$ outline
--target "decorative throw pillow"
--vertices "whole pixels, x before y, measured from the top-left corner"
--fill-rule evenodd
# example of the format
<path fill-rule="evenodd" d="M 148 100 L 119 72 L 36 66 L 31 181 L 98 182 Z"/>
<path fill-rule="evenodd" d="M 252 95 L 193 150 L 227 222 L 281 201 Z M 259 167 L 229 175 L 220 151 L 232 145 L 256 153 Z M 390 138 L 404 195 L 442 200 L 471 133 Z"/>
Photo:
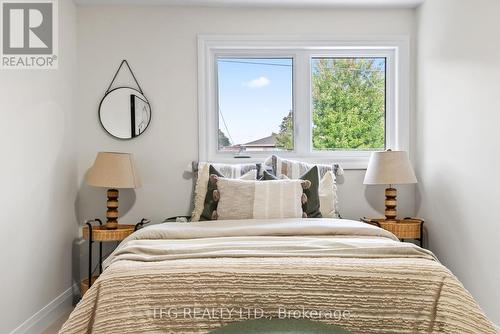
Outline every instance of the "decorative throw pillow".
<path fill-rule="evenodd" d="M 265 170 L 264 169 L 263 174 L 259 179 L 261 181 L 277 180 L 284 179 L 289 179 L 287 176 L 282 174 L 278 176 L 273 175 L 270 171 Z"/>
<path fill-rule="evenodd" d="M 209 164 L 216 169 L 223 177 L 236 179 L 244 175 L 253 170 L 257 172 L 256 176 L 260 175 L 261 163 L 243 164 L 232 164 L 214 163 Z"/>
<path fill-rule="evenodd" d="M 216 205 L 210 201 L 211 192 L 209 196 L 209 177 L 211 173 L 223 177 L 232 177 L 255 180 L 257 176 L 259 165 L 257 164 L 242 164 L 238 165 L 220 164 L 214 164 L 203 162 L 197 163 L 193 162 L 193 171 L 195 171 L 196 179 L 194 193 L 194 208 L 191 216 L 191 221 L 210 220 L 211 213 Z"/>
<path fill-rule="evenodd" d="M 264 168 L 272 167 L 273 174 L 278 176 L 283 175 L 293 179 L 297 179 L 307 171 L 314 166 L 317 166 L 320 178 L 320 182 L 323 186 L 319 192 L 320 201 L 320 210 L 322 217 L 329 218 L 337 218 L 341 215 L 339 213 L 336 180 L 336 175 L 343 175 L 343 170 L 340 165 L 336 164 L 331 165 L 323 164 L 314 164 L 293 160 L 281 158 L 275 155 L 273 155 L 264 161 Z M 323 208 L 321 203 L 325 203 Z"/>
<path fill-rule="evenodd" d="M 334 175 L 343 175 L 343 170 L 339 164 L 313 164 L 296 160 L 286 159 L 281 158 L 273 154 L 264 161 L 264 168 L 271 167 L 272 171 L 274 175 L 279 175 L 283 174 L 292 179 L 297 179 L 307 171 L 314 166 L 318 166 L 319 175 L 321 179 L 325 175 L 327 171 L 333 171 Z"/>
<path fill-rule="evenodd" d="M 304 180 L 308 180 L 311 184 L 311 186 L 303 190 L 307 197 L 307 202 L 303 206 L 303 210 L 307 218 L 322 218 L 322 213 L 320 210 L 319 186 L 320 184 L 318 166 L 314 166 L 308 170 L 308 171 L 297 179 Z M 264 181 L 271 180 L 276 180 L 281 179 L 284 177 L 288 179 L 286 175 L 281 174 L 279 177 L 275 176 L 268 172 L 264 170 L 263 176 L 260 180 Z"/>
<path fill-rule="evenodd" d="M 318 192 L 320 204 L 320 210 L 322 217 L 329 218 L 338 218 L 337 206 L 338 206 L 337 200 L 336 183 L 335 176 L 332 171 L 328 171 L 320 180 Z"/>
<path fill-rule="evenodd" d="M 304 189 L 308 188 L 312 185 L 309 181 L 299 180 L 273 180 L 264 182 L 235 179 L 230 179 L 220 178 L 215 175 L 210 175 L 210 182 L 218 188 L 213 192 L 214 198 L 218 203 L 217 210 L 213 212 L 212 218 L 221 220 L 236 219 L 295 218 L 303 217 L 302 205 L 307 202 L 307 197 L 304 193 Z"/>

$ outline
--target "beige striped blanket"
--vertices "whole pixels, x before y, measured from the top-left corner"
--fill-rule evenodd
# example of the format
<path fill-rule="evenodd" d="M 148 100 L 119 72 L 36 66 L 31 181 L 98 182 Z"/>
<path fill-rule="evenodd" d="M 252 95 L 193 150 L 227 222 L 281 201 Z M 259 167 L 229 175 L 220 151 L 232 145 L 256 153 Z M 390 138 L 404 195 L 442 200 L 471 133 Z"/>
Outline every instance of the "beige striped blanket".
<path fill-rule="evenodd" d="M 73 311 L 60 333 L 205 333 L 231 322 L 257 318 L 308 319 L 337 325 L 356 333 L 495 333 L 492 325 L 471 296 L 453 274 L 436 260 L 432 253 L 412 244 L 399 242 L 392 234 L 376 227 L 355 221 L 331 219 L 281 219 L 277 220 L 241 220 L 195 223 L 168 223 L 147 227 L 133 234 L 123 242 L 105 262 L 106 269 Z"/>

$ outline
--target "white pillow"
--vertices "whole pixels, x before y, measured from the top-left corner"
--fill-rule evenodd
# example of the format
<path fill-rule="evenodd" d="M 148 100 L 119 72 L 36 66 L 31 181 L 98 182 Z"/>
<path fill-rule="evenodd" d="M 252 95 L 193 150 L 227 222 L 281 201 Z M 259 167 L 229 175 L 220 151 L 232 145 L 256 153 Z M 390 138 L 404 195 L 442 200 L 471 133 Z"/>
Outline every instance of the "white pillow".
<path fill-rule="evenodd" d="M 272 155 L 264 160 L 264 168 L 271 168 L 274 175 L 284 174 L 290 178 L 294 179 L 298 178 L 305 173 L 314 166 L 318 167 L 320 178 L 324 176 L 327 171 L 333 171 L 334 175 L 343 175 L 343 170 L 341 166 L 337 163 L 331 164 L 317 164 L 282 158 L 275 155 Z"/>
<path fill-rule="evenodd" d="M 337 190 L 336 181 L 335 176 L 332 171 L 327 171 L 323 177 L 320 181 L 318 190 L 320 203 L 320 210 L 322 217 L 327 218 L 338 218 L 338 213 Z"/>
<path fill-rule="evenodd" d="M 204 209 L 204 204 L 205 198 L 207 194 L 209 176 L 210 163 L 200 162 L 198 166 L 197 178 L 194 193 L 194 207 L 193 211 L 191 215 L 191 221 L 199 221 Z M 256 180 L 258 171 L 254 169 L 238 177 L 241 179 L 250 180 Z M 234 169 L 240 170 L 239 165 L 235 165 Z M 234 175 L 234 172 L 230 173 Z M 218 166 L 221 167 L 220 163 Z"/>
<path fill-rule="evenodd" d="M 321 179 L 319 183 L 318 192 L 320 204 L 320 211 L 323 218 L 339 218 L 338 209 L 337 190 L 335 174 L 331 171 L 327 171 Z M 290 179 L 285 175 L 280 173 L 279 178 L 282 179 Z"/>
<path fill-rule="evenodd" d="M 235 179 L 217 178 L 217 183 L 218 199 L 217 212 L 216 216 L 218 220 L 239 219 L 262 219 L 285 218 L 298 218 L 303 217 L 302 205 L 305 200 L 303 193 L 303 188 L 307 183 L 302 180 L 283 180 L 261 181 L 254 181 Z"/>
<path fill-rule="evenodd" d="M 296 160 L 284 159 L 273 154 L 264 161 L 264 166 L 271 167 L 274 174 L 282 178 L 285 176 L 292 179 L 296 179 L 305 173 L 314 166 L 318 166 L 320 177 L 319 195 L 320 199 L 320 210 L 322 217 L 329 218 L 340 218 L 339 211 L 337 190 L 336 181 L 336 175 L 343 175 L 343 170 L 339 164 L 313 164 Z"/>

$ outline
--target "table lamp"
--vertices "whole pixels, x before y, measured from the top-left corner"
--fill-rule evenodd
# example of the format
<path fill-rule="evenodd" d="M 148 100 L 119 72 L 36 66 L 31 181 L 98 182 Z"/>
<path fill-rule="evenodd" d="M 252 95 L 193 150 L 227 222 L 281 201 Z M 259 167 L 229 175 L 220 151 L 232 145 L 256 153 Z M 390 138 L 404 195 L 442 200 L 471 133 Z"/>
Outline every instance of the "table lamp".
<path fill-rule="evenodd" d="M 110 152 L 99 152 L 93 165 L 88 172 L 86 180 L 88 184 L 92 186 L 109 188 L 107 191 L 107 203 L 106 222 L 105 227 L 109 229 L 116 229 L 118 224 L 118 202 L 119 188 L 139 188 L 141 184 L 134 162 L 132 154 L 128 153 Z"/>
<path fill-rule="evenodd" d="M 369 185 L 375 185 L 384 184 L 389 186 L 385 191 L 385 216 L 386 220 L 396 221 L 397 213 L 396 207 L 397 203 L 396 197 L 397 195 L 397 190 L 391 186 L 397 184 L 408 184 L 417 183 L 417 179 L 411 166 L 407 152 L 403 151 L 393 151 L 389 149 L 385 151 L 372 153 L 364 179 L 364 184 Z"/>

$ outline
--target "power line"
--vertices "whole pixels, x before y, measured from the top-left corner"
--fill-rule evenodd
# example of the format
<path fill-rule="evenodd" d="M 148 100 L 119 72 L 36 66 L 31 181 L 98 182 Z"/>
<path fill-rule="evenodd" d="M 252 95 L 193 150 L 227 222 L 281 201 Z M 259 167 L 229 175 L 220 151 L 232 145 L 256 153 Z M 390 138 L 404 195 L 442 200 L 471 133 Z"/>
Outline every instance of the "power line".
<path fill-rule="evenodd" d="M 283 64 L 263 63 L 259 62 L 243 61 L 231 60 L 219 60 L 219 62 L 234 63 L 246 64 L 261 65 L 273 66 L 286 67 L 292 67 L 292 65 L 284 64 Z"/>
<path fill-rule="evenodd" d="M 219 60 L 219 62 L 232 63 L 246 64 L 261 65 L 271 66 L 286 67 L 293 67 L 293 65 L 289 64 L 277 64 L 271 63 L 255 62 L 249 61 L 229 60 Z M 382 72 L 385 70 L 383 69 L 374 69 L 376 70 L 370 69 L 354 69 L 348 68 L 347 70 L 351 71 L 368 72 Z M 333 61 L 338 60 L 342 60 L 346 58 L 321 58 L 324 59 Z M 317 59 L 319 58 L 315 58 L 313 59 Z"/>
<path fill-rule="evenodd" d="M 227 132 L 227 133 L 232 145 L 234 145 L 234 141 L 231 135 L 226 122 L 221 109 L 219 107 L 219 113 L 221 117 L 225 128 Z"/>

